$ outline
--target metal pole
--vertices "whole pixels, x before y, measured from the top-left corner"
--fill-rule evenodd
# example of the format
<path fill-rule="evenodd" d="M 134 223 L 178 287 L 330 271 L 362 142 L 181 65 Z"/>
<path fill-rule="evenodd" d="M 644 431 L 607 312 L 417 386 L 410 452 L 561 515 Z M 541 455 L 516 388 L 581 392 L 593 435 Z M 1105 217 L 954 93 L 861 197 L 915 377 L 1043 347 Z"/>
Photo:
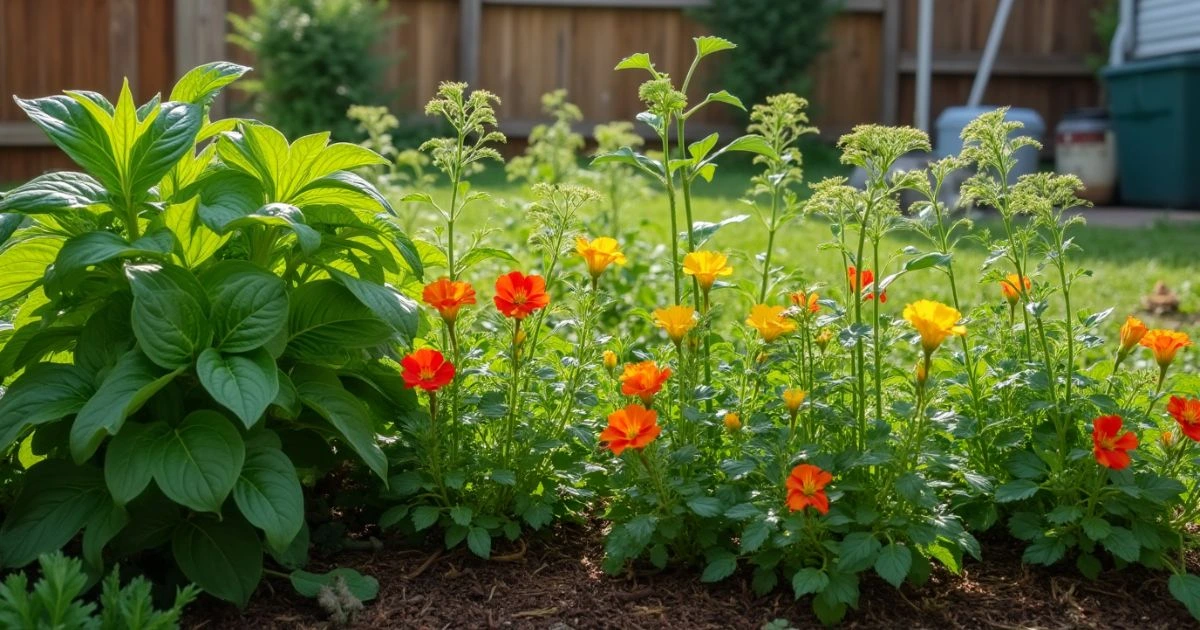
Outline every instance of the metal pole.
<path fill-rule="evenodd" d="M 968 106 L 977 107 L 981 104 L 984 92 L 990 77 L 1011 9 L 1013 4 L 1013 0 L 1001 0 L 997 8 L 982 58 L 968 100 Z"/>
<path fill-rule="evenodd" d="M 914 115 L 914 124 L 918 129 L 928 132 L 930 128 L 930 103 L 932 60 L 933 18 L 933 0 L 920 0 L 918 15 L 918 41 Z"/>

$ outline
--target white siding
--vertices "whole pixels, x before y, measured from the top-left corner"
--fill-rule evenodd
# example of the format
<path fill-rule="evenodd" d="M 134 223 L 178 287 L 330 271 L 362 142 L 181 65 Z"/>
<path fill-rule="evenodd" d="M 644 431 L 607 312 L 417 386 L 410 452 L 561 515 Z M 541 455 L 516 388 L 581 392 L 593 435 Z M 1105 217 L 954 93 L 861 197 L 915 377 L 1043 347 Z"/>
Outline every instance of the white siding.
<path fill-rule="evenodd" d="M 1200 0 L 1136 0 L 1136 14 L 1134 22 L 1134 58 L 1144 58 L 1185 52 L 1200 51 Z"/>

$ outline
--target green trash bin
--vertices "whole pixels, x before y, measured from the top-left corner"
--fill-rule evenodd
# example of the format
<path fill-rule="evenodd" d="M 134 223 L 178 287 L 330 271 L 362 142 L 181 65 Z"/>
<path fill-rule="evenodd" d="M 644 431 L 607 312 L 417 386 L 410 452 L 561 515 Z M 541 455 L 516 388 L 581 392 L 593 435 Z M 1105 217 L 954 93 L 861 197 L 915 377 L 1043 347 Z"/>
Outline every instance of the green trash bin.
<path fill-rule="evenodd" d="M 1107 82 L 1110 113 L 1116 138 L 1120 199 L 1127 204 L 1180 208 L 1200 208 L 1200 52 L 1133 61 L 1105 68 L 1102 73 Z"/>

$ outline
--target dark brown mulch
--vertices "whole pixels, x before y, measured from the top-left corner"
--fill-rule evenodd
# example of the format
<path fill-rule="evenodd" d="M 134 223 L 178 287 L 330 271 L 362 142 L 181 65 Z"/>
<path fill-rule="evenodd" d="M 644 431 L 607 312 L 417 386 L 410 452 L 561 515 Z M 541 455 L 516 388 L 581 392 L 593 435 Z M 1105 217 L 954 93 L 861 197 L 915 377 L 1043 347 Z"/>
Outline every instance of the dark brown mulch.
<path fill-rule="evenodd" d="M 784 589 L 765 597 L 754 596 L 747 576 L 740 575 L 713 586 L 700 583 L 697 570 L 678 570 L 616 579 L 601 572 L 602 540 L 597 531 L 564 526 L 545 538 L 530 542 L 526 551 L 497 549 L 497 555 L 517 551 L 520 558 L 485 563 L 464 551 L 442 553 L 385 547 L 384 551 L 343 553 L 337 562 L 378 578 L 381 593 L 358 617 L 352 628 L 543 628 L 559 630 L 602 628 L 757 628 L 774 619 L 785 618 L 798 628 L 819 627 L 805 599 L 797 603 Z M 1002 539 L 984 542 L 985 563 L 969 562 L 960 576 L 937 570 L 925 588 L 897 590 L 875 577 L 864 579 L 859 610 L 849 612 L 842 628 L 1078 628 L 1179 629 L 1200 627 L 1168 592 L 1165 575 L 1137 567 L 1107 572 L 1093 583 L 1078 576 L 1071 567 L 1044 569 L 1022 566 L 1020 546 Z M 209 599 L 192 606 L 184 627 L 216 629 L 312 629 L 329 627 L 315 603 L 295 595 L 286 580 L 269 577 L 244 613 Z"/>

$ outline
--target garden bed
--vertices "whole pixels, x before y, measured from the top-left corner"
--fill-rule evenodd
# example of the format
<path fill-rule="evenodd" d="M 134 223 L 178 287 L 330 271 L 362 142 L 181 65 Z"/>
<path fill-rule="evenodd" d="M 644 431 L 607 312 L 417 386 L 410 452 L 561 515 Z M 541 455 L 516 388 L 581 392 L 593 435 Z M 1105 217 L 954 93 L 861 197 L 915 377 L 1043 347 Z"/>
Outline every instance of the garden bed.
<path fill-rule="evenodd" d="M 483 561 L 462 549 L 435 554 L 388 540 L 383 551 L 341 554 L 336 562 L 380 579 L 380 592 L 350 627 L 367 628 L 679 628 L 759 628 L 775 619 L 785 619 L 798 628 L 819 627 L 807 601 L 796 602 L 784 589 L 762 597 L 754 596 L 747 571 L 715 586 L 700 583 L 697 571 L 684 569 L 611 577 L 602 573 L 603 537 L 600 529 L 563 526 L 550 535 L 530 541 L 522 555 L 520 546 L 496 552 L 520 556 L 508 561 Z M 1022 545 L 1003 536 L 983 539 L 985 562 L 968 561 L 960 576 L 938 568 L 925 588 L 896 590 L 878 578 L 864 579 L 859 609 L 848 614 L 843 628 L 949 627 L 954 628 L 1188 628 L 1196 623 L 1167 590 L 1166 575 L 1132 565 L 1122 571 L 1105 571 L 1096 582 L 1086 580 L 1068 566 L 1046 569 L 1021 564 Z M 280 580 L 269 580 L 261 586 L 250 607 L 242 612 L 209 598 L 191 608 L 183 627 L 237 629 L 326 628 L 328 624 L 314 600 L 302 598 Z M 1188 563 L 1193 571 L 1200 565 L 1200 558 L 1193 554 Z"/>

